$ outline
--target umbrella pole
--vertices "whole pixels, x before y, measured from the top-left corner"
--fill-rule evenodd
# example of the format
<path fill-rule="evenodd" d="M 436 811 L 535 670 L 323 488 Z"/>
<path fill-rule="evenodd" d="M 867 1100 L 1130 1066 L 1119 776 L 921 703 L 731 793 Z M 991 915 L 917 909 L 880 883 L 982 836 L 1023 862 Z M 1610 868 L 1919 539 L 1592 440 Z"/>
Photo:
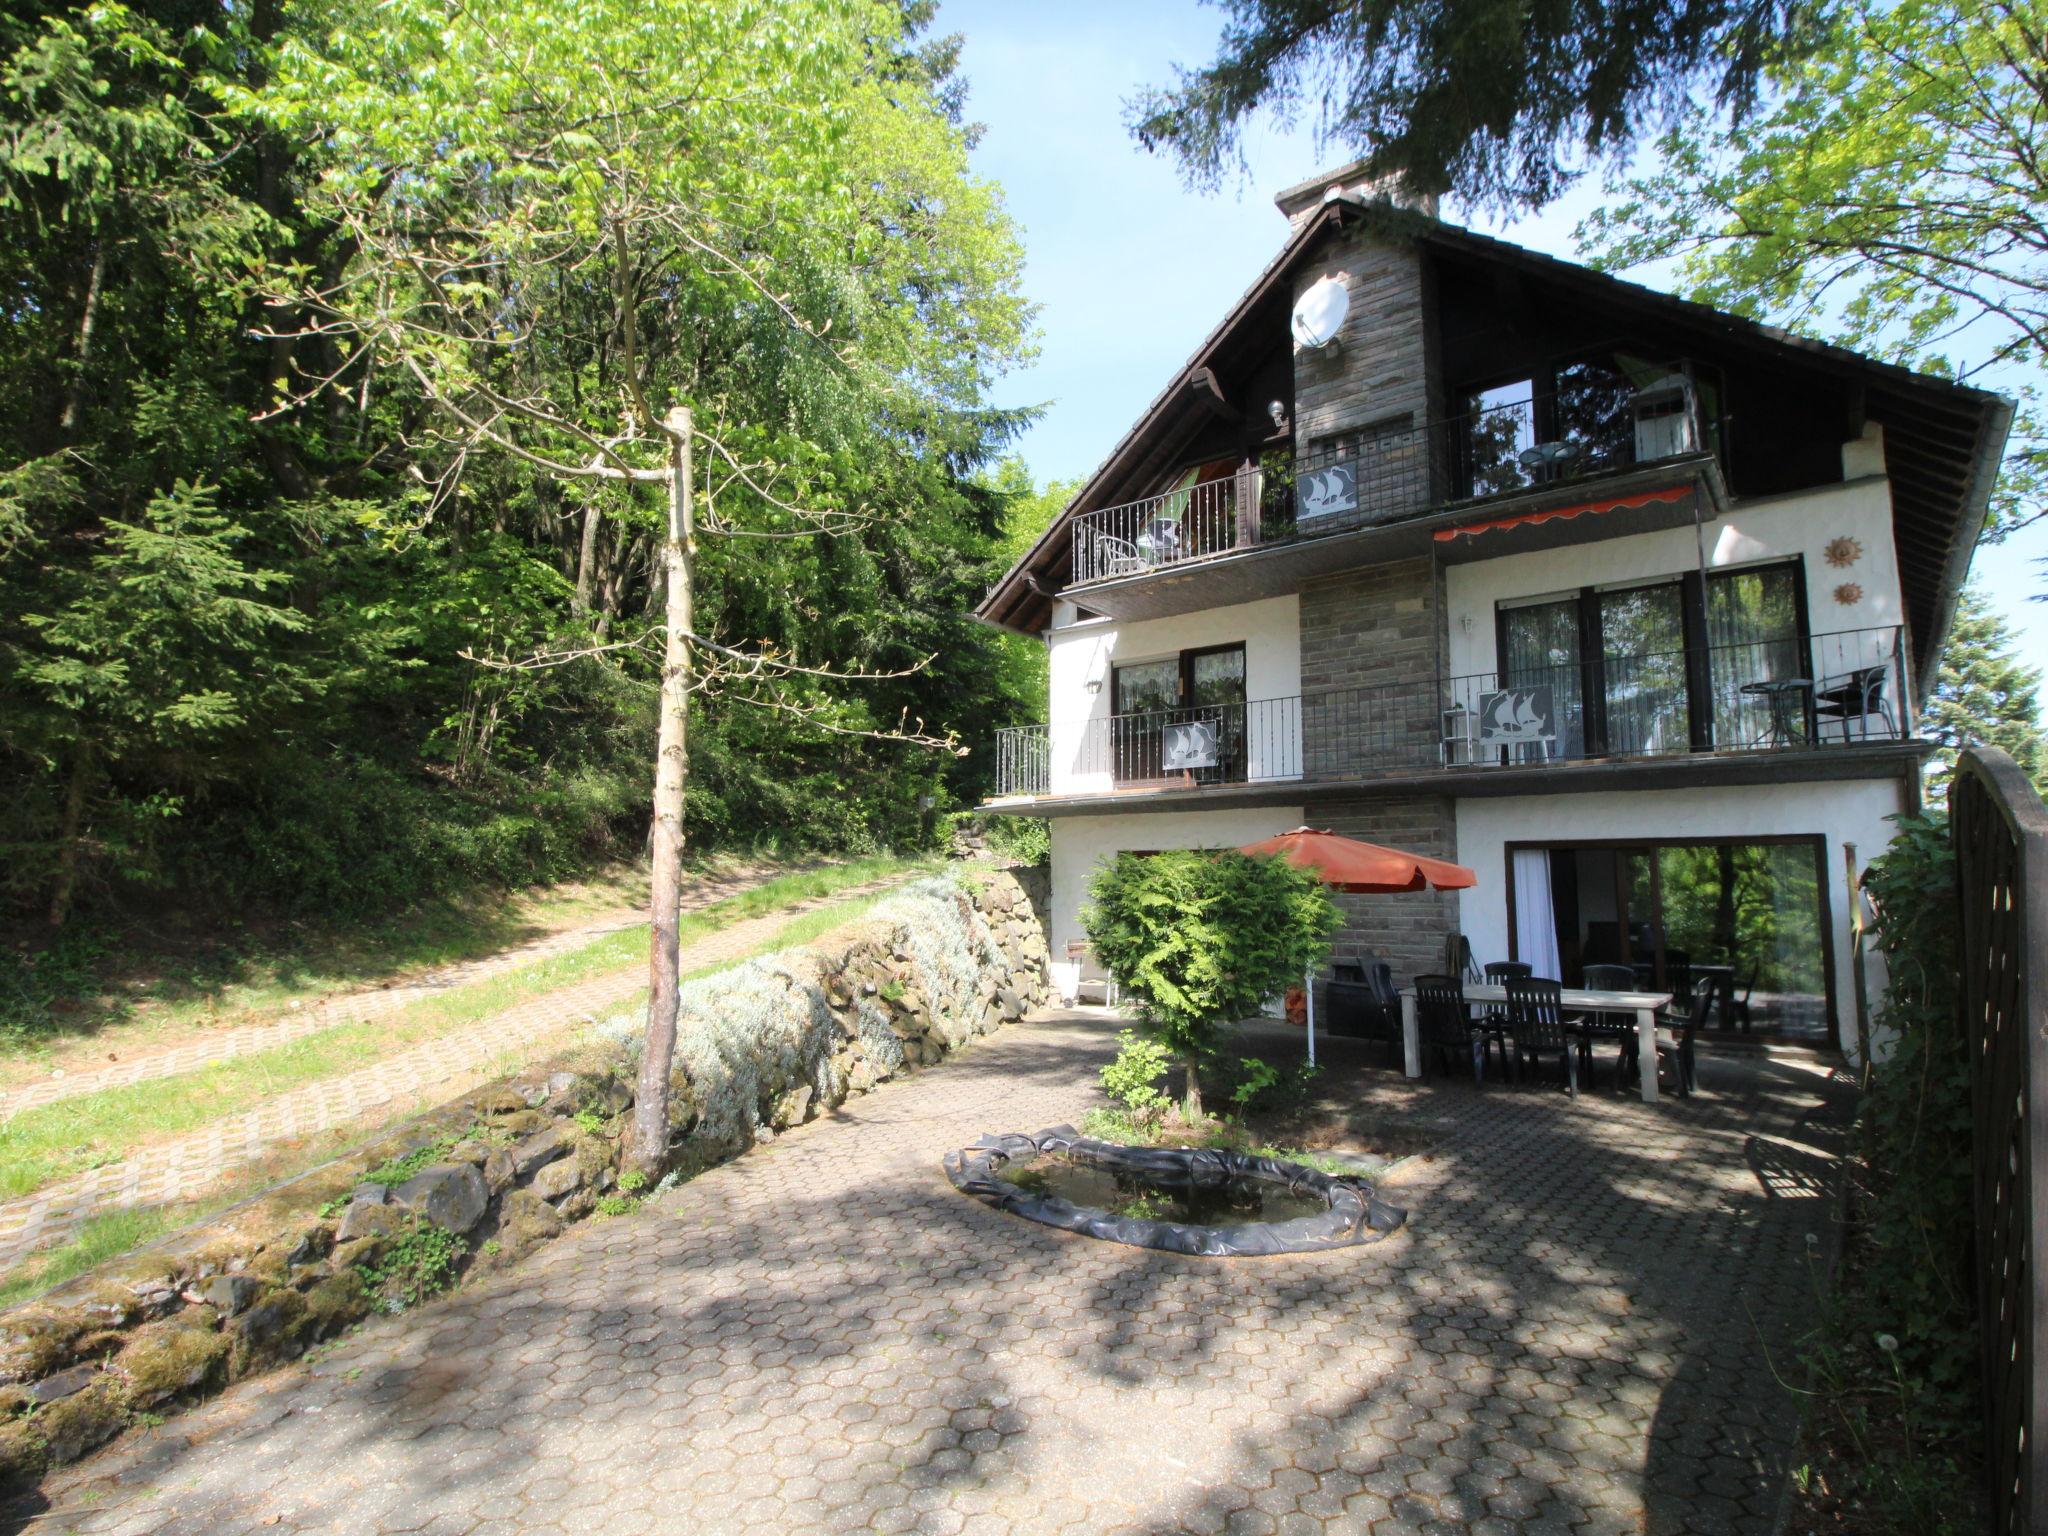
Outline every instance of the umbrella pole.
<path fill-rule="evenodd" d="M 1315 999 L 1313 985 L 1313 966 L 1304 969 L 1304 989 L 1306 1001 L 1308 1063 L 1312 1067 L 1316 1066 Z"/>

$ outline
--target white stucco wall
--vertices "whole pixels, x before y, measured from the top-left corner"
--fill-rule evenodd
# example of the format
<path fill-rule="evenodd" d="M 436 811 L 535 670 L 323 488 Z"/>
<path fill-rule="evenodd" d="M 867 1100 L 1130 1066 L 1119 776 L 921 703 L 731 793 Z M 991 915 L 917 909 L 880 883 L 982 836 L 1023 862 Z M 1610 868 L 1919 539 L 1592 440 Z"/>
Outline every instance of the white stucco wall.
<path fill-rule="evenodd" d="M 1903 613 L 1892 532 L 1889 480 L 1872 476 L 1821 489 L 1741 504 L 1696 532 L 1692 525 L 1446 567 L 1449 672 L 1454 678 L 1493 673 L 1497 668 L 1495 612 L 1499 603 L 1680 575 L 1700 568 L 1702 547 L 1707 570 L 1737 568 L 1797 557 L 1803 560 L 1811 630 L 1816 636 L 1901 624 Z M 1887 660 L 1884 636 L 1863 636 L 1853 641 L 1817 642 L 1815 664 L 1824 673 Z M 1854 564 L 1840 569 L 1827 564 L 1822 553 L 1829 542 L 1844 535 L 1859 541 L 1863 554 Z M 1877 445 L 1858 442 L 1845 450 L 1845 465 L 1866 466 Z M 1847 582 L 1862 588 L 1860 601 L 1841 605 L 1832 594 Z"/>
<path fill-rule="evenodd" d="M 1299 598 L 1292 595 L 1165 618 L 1123 623 L 1093 619 L 1049 631 L 1050 792 L 1055 795 L 1106 792 L 1113 788 L 1113 769 L 1104 750 L 1105 727 L 1088 730 L 1087 722 L 1106 719 L 1112 711 L 1111 666 L 1173 657 L 1185 650 L 1244 643 L 1247 701 L 1292 700 L 1299 694 L 1301 680 Z M 1299 714 L 1290 706 L 1258 711 L 1247 723 L 1248 772 L 1253 779 L 1271 779 L 1299 772 Z M 1101 684 L 1092 695 L 1086 687 L 1092 680 Z"/>
<path fill-rule="evenodd" d="M 1892 778 L 1808 783 L 1471 799 L 1456 804 L 1458 861 L 1478 872 L 1477 887 L 1462 893 L 1461 920 L 1480 962 L 1509 958 L 1506 845 L 1598 840 L 1821 835 L 1832 932 L 1836 1013 L 1841 1048 L 1854 1055 L 1855 996 L 1844 844 L 1855 845 L 1860 870 L 1885 849 L 1895 829 L 1884 819 L 1905 809 L 1901 784 Z M 1870 954 L 1865 960 L 1868 995 L 1873 1004 L 1883 991 L 1884 972 L 1881 960 Z"/>
<path fill-rule="evenodd" d="M 1209 811 L 1134 813 L 1052 819 L 1050 941 L 1053 983 L 1063 997 L 1072 1000 L 1079 975 L 1079 963 L 1067 960 L 1068 945 L 1086 941 L 1078 917 L 1089 877 L 1100 862 L 1120 851 L 1237 847 L 1304 825 L 1303 807 L 1239 808 Z"/>

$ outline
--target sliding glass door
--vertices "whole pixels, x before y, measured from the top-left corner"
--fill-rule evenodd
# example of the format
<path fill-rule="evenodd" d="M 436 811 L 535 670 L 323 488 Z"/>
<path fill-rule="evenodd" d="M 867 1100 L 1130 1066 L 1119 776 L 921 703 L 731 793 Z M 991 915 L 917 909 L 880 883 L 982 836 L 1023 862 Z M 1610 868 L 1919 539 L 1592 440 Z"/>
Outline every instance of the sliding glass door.
<path fill-rule="evenodd" d="M 1662 754 L 1689 750 L 1690 736 L 1684 617 L 1680 583 L 1674 582 L 1595 594 L 1599 624 L 1605 751 L 1610 755 Z"/>
<path fill-rule="evenodd" d="M 1504 610 L 1501 615 L 1501 687 L 1511 690 L 1551 688 L 1558 733 L 1558 755 L 1574 759 L 1588 754 L 1585 726 L 1583 667 L 1581 663 L 1579 601 L 1575 598 L 1527 605 Z"/>
<path fill-rule="evenodd" d="M 1705 623 L 1714 728 L 1713 744 L 1718 747 L 1793 745 L 1807 741 L 1811 726 L 1806 716 L 1807 684 L 1801 595 L 1796 569 L 1788 565 L 1710 575 L 1705 583 Z"/>

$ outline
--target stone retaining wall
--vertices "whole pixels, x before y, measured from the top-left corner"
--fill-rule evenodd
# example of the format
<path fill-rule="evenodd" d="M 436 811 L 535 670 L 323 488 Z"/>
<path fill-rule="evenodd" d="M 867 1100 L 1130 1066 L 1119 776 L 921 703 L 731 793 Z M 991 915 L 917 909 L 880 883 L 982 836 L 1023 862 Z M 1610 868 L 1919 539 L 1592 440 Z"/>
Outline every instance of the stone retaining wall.
<path fill-rule="evenodd" d="M 85 1454 L 132 1424 L 152 1421 L 234 1381 L 292 1359 L 374 1311 L 396 1311 L 467 1276 L 507 1265 L 592 1212 L 624 1213 L 639 1197 L 619 1184 L 641 1018 L 620 1016 L 578 1053 L 461 1098 L 204 1226 L 109 1264 L 0 1317 L 0 1490 Z M 1047 998 L 1043 872 L 976 869 L 916 882 L 812 945 L 739 965 L 685 987 L 672 1099 L 677 1178 L 736 1154 L 1020 1016 Z"/>

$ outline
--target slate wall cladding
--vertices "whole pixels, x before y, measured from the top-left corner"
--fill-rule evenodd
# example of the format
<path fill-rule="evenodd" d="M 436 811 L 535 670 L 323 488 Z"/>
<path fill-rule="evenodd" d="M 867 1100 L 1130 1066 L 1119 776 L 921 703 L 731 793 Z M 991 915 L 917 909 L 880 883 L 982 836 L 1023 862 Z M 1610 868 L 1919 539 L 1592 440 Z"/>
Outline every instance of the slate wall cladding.
<path fill-rule="evenodd" d="M 1305 584 L 1300 597 L 1303 764 L 1309 776 L 1348 776 L 1377 770 L 1426 768 L 1434 763 L 1441 726 L 1437 705 L 1444 616 L 1441 572 L 1427 558 L 1370 567 Z"/>
<path fill-rule="evenodd" d="M 1391 447 L 1374 455 L 1381 473 L 1398 472 L 1390 457 L 1422 450 L 1402 434 L 1429 422 L 1435 398 L 1433 296 L 1426 263 L 1416 246 L 1392 243 L 1368 230 L 1355 230 L 1332 242 L 1319 261 L 1306 265 L 1296 279 L 1296 298 L 1323 276 L 1345 275 L 1351 301 L 1344 326 L 1333 346 L 1295 350 L 1295 451 L 1302 463 L 1317 462 L 1329 451 L 1330 439 L 1363 431 L 1392 431 Z M 1363 501 L 1359 510 L 1315 518 L 1315 530 L 1332 531 L 1378 519 L 1390 510 L 1417 511 L 1421 506 L 1392 509 Z M 1418 496 L 1427 501 L 1427 483 L 1418 482 Z"/>
<path fill-rule="evenodd" d="M 1339 895 L 1336 899 L 1345 923 L 1335 939 L 1333 960 L 1351 963 L 1379 960 L 1389 963 L 1398 984 L 1407 985 L 1415 975 L 1441 969 L 1446 936 L 1458 929 L 1459 893 L 1427 891 L 1389 895 Z M 1454 806 L 1448 796 L 1423 795 L 1331 801 L 1315 808 L 1315 823 L 1339 834 L 1439 858 L 1457 860 Z M 1481 961 L 1503 956 L 1480 956 Z"/>

